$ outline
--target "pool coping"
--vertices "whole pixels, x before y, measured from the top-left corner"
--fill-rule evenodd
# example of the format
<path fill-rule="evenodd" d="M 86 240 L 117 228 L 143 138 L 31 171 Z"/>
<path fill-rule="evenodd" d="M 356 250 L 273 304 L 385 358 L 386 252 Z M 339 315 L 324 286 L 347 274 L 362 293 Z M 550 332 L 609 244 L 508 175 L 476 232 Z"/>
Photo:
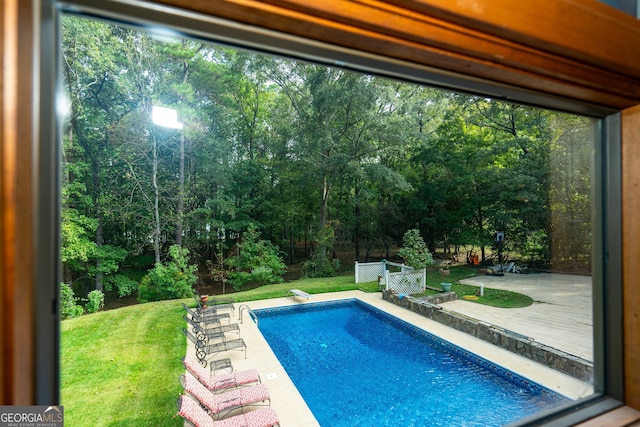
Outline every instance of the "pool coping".
<path fill-rule="evenodd" d="M 307 301 L 294 300 L 290 297 L 247 302 L 238 305 L 246 304 L 251 310 L 303 304 L 354 298 L 390 314 L 412 325 L 422 329 L 499 366 L 564 396 L 574 399 L 588 396 L 593 393 L 593 387 L 589 384 L 515 354 L 467 334 L 403 308 L 383 299 L 381 293 L 367 293 L 360 291 L 347 291 L 325 294 L 315 294 Z M 282 427 L 300 427 L 320 425 L 255 324 L 244 309 L 239 320 L 240 332 L 247 345 L 246 360 L 243 352 L 226 352 L 223 357 L 230 357 L 236 370 L 255 368 L 260 372 L 262 381 L 269 389 L 271 396 L 271 406 L 278 414 Z M 187 346 L 187 352 L 194 351 L 192 346 Z"/>

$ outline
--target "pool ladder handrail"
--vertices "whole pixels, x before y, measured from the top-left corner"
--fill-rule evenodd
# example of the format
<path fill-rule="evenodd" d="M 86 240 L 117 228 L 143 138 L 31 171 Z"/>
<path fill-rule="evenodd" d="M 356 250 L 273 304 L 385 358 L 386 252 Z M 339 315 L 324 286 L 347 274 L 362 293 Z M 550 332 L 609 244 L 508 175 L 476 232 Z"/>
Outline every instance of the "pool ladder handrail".
<path fill-rule="evenodd" d="M 240 323 L 243 323 L 243 312 L 244 310 L 248 311 L 250 317 L 254 322 L 257 327 L 258 323 L 258 318 L 257 316 L 251 309 L 247 304 L 242 304 L 239 308 L 239 319 Z"/>

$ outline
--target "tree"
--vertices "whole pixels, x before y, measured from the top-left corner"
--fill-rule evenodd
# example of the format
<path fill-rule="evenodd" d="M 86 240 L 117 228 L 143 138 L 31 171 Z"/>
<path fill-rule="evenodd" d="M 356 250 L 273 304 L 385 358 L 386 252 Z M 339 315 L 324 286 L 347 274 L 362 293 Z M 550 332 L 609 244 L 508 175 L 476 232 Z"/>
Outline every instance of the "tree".
<path fill-rule="evenodd" d="M 403 258 L 406 264 L 415 269 L 421 269 L 433 263 L 433 259 L 418 229 L 412 229 L 405 232 L 403 239 L 403 244 L 401 248 L 398 252 L 398 255 Z"/>
<path fill-rule="evenodd" d="M 193 286 L 197 281 L 197 277 L 195 273 L 197 270 L 197 266 L 189 263 L 188 259 L 189 251 L 176 245 L 172 245 L 169 249 L 170 260 L 164 263 L 156 263 L 155 267 L 144 277 L 140 284 L 138 292 L 138 300 L 141 302 L 155 301 L 168 299 L 185 298 L 191 296 L 193 292 Z"/>
<path fill-rule="evenodd" d="M 552 265 L 573 272 L 591 272 L 591 243 L 592 239 L 591 196 L 591 136 L 593 121 L 587 118 L 558 113 L 552 118 L 549 169 L 549 191 L 548 196 L 549 204 L 548 215 L 549 219 L 544 230 L 547 241 L 544 247 L 549 249 L 548 258 Z"/>
<path fill-rule="evenodd" d="M 303 277 L 311 278 L 316 277 L 332 277 L 336 275 L 339 265 L 339 260 L 335 258 L 331 259 L 331 249 L 335 244 L 335 221 L 329 221 L 318 235 L 317 240 L 318 244 L 312 253 L 311 258 L 304 263 L 302 271 Z"/>
<path fill-rule="evenodd" d="M 233 267 L 234 271 L 229 274 L 229 280 L 235 289 L 239 290 L 248 283 L 254 283 L 258 285 L 272 284 L 281 282 L 286 267 L 282 259 L 278 253 L 278 248 L 266 240 L 260 239 L 260 234 L 254 224 L 250 224 L 247 230 L 243 235 L 242 242 L 237 244 L 239 254 L 233 257 L 228 260 L 229 265 Z"/>
<path fill-rule="evenodd" d="M 442 248 L 449 255 L 463 245 L 480 247 L 484 257 L 498 230 L 507 232 L 509 250 L 542 257 L 559 264 L 588 259 L 586 207 L 589 183 L 569 173 L 571 157 L 584 155 L 578 140 L 585 135 L 582 124 L 539 109 L 473 96 L 452 93 L 341 69 L 235 51 L 189 40 L 162 40 L 129 29 L 65 16 L 63 26 L 66 84 L 72 107 L 64 137 L 63 252 L 66 282 L 94 280 L 95 287 L 118 288 L 121 295 L 136 289 L 130 282 L 118 280 L 119 248 L 131 256 L 152 253 L 158 265 L 174 243 L 189 249 L 195 263 L 203 264 L 217 256 L 227 260 L 244 243 L 237 237 L 252 224 L 260 224 L 261 239 L 286 250 L 290 264 L 303 254 L 306 275 L 334 275 L 339 267 L 338 250 L 350 250 L 355 259 L 368 258 L 376 247 L 388 252 L 403 239 L 401 230 L 418 228 L 430 253 Z M 149 119 L 152 104 L 176 109 L 185 127 L 179 132 L 154 126 Z M 571 243 L 556 244 L 561 221 L 573 223 Z M 216 252 L 221 227 L 228 233 Z M 244 266 L 237 272 L 252 274 L 251 268 Z M 587 175 L 582 159 L 577 170 Z"/>
<path fill-rule="evenodd" d="M 91 251 L 91 257 L 96 266 L 91 277 L 97 290 L 103 290 L 103 273 L 114 271 L 114 267 L 100 265 L 105 261 L 101 254 L 114 253 L 111 249 L 101 250 L 104 243 L 104 218 L 107 208 L 103 194 L 103 184 L 106 180 L 105 165 L 108 161 L 110 140 L 108 131 L 130 110 L 124 102 L 123 93 L 114 78 L 123 67 L 118 49 L 120 45 L 115 28 L 97 22 L 70 17 L 65 20 L 63 35 L 63 50 L 65 84 L 71 104 L 66 131 L 64 135 L 63 202 L 71 211 L 63 213 L 67 234 L 63 241 L 63 252 L 78 252 L 64 245 L 78 245 L 71 233 L 73 229 L 75 237 L 92 235 L 95 246 Z M 70 276 L 72 267 L 79 268 L 78 264 L 71 265 L 67 263 L 65 276 Z M 84 231 L 80 232 L 78 227 L 73 226 L 83 224 Z"/>

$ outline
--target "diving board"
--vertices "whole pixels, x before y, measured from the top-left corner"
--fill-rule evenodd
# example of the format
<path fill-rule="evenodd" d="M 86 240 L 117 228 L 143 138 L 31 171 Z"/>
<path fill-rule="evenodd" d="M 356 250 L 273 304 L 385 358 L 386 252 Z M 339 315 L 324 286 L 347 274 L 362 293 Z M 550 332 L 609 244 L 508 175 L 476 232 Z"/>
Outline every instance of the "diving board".
<path fill-rule="evenodd" d="M 294 300 L 295 300 L 296 296 L 302 298 L 309 300 L 310 297 L 311 299 L 311 295 L 301 290 L 297 289 L 291 289 L 293 290 L 289 290 L 289 292 Z"/>

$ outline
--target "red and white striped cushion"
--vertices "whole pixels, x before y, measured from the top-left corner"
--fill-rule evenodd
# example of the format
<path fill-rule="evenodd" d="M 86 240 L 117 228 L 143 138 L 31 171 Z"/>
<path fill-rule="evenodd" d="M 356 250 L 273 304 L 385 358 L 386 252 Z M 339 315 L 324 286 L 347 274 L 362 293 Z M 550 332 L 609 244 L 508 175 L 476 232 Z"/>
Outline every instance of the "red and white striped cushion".
<path fill-rule="evenodd" d="M 188 396 L 182 394 L 181 402 L 178 414 L 182 417 L 190 422 L 197 427 L 271 427 L 279 425 L 279 420 L 275 411 L 271 408 L 262 408 L 243 414 L 241 414 L 218 421 L 214 421 L 198 403 Z"/>
<path fill-rule="evenodd" d="M 279 425 L 279 420 L 275 411 L 269 407 L 262 408 L 243 414 L 238 415 L 219 421 L 214 422 L 214 427 L 270 427 Z"/>
<path fill-rule="evenodd" d="M 212 395 L 216 405 L 210 408 L 215 413 L 236 407 L 250 405 L 266 401 L 270 399 L 268 388 L 262 384 L 258 384 L 250 387 L 235 389 L 224 393 Z"/>
<path fill-rule="evenodd" d="M 262 384 L 258 384 L 256 385 L 236 390 L 240 393 L 242 405 L 248 405 L 266 401 L 270 400 L 270 396 L 269 391 L 266 385 Z"/>
<path fill-rule="evenodd" d="M 260 382 L 259 372 L 254 369 L 250 369 L 232 373 L 213 376 L 209 378 L 208 382 L 203 382 L 209 389 L 213 391 L 231 387 L 235 387 Z"/>
<path fill-rule="evenodd" d="M 196 378 L 187 373 L 184 377 L 184 387 L 185 391 L 193 396 L 213 413 L 218 413 L 224 410 L 266 401 L 270 399 L 268 388 L 263 384 L 259 384 L 252 386 L 238 389 L 234 389 L 220 394 L 214 394 L 205 387 Z"/>
<path fill-rule="evenodd" d="M 210 375 L 204 367 L 202 367 L 196 358 L 190 355 L 186 355 L 183 360 L 183 364 L 187 370 L 191 373 L 202 382 L 206 385 L 206 381 Z"/>
<path fill-rule="evenodd" d="M 212 419 L 202 407 L 198 403 L 188 396 L 182 395 L 178 414 L 182 417 L 190 422 L 197 427 L 214 427 L 215 425 Z"/>
<path fill-rule="evenodd" d="M 217 399 L 218 396 L 224 396 L 230 393 L 224 393 L 220 395 L 215 395 L 200 383 L 196 378 L 189 374 L 185 374 L 184 377 L 184 381 L 183 385 L 186 392 L 194 397 L 208 409 L 213 413 L 216 413 L 222 410 L 236 406 L 240 406 L 240 401 L 239 396 L 228 396 L 223 399 Z"/>
<path fill-rule="evenodd" d="M 251 369 L 230 373 L 211 376 L 209 372 L 199 364 L 197 360 L 191 356 L 186 356 L 183 361 L 183 364 L 187 370 L 191 373 L 207 388 L 212 391 L 222 390 L 226 388 L 260 382 L 259 372 L 255 369 Z"/>
<path fill-rule="evenodd" d="M 248 369 L 240 371 L 234 373 L 235 378 L 235 382 L 240 385 L 244 385 L 256 382 L 260 382 L 260 377 L 259 372 L 255 369 Z"/>

